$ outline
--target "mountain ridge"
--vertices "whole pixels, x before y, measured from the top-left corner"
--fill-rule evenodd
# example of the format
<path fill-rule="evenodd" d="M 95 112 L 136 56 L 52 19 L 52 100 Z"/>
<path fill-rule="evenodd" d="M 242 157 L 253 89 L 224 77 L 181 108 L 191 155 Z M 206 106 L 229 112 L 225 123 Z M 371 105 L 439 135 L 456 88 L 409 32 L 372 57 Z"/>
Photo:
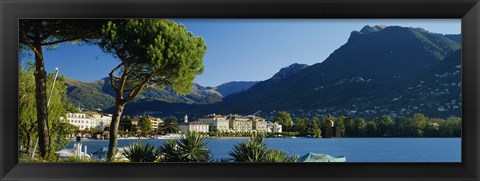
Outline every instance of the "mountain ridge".
<path fill-rule="evenodd" d="M 277 111 L 289 111 L 294 116 L 302 116 L 323 115 L 327 113 L 366 117 L 387 114 L 395 117 L 408 115 L 417 112 L 424 112 L 427 116 L 438 117 L 460 116 L 460 111 L 458 107 L 461 102 L 460 90 L 461 80 L 458 68 L 460 64 L 461 52 L 458 36 L 450 36 L 429 32 L 423 29 L 394 26 L 366 26 L 361 30 L 352 32 L 346 43 L 334 51 L 322 62 L 311 65 L 293 64 L 283 68 L 269 79 L 257 82 L 247 88 L 217 99 L 210 100 L 202 104 L 185 103 L 181 101 L 169 103 L 160 99 L 145 99 L 128 104 L 124 114 L 139 114 L 147 112 L 153 114 L 171 114 L 199 116 L 203 114 L 215 113 L 226 114 L 258 114 L 267 118 L 272 116 Z M 207 90 L 216 89 L 208 86 Z"/>

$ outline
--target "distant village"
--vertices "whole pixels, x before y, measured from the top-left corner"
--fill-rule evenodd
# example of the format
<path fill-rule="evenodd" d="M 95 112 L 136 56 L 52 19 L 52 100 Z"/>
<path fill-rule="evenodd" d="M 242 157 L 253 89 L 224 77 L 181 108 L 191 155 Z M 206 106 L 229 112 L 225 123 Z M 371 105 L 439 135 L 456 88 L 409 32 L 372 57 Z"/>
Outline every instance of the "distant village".
<path fill-rule="evenodd" d="M 191 131 L 206 133 L 211 131 L 218 132 L 245 132 L 250 133 L 255 132 L 274 133 L 278 133 L 282 132 L 282 125 L 268 121 L 263 118 L 256 116 L 230 115 L 225 116 L 221 115 L 211 114 L 200 117 L 194 121 L 189 121 L 188 115 L 184 115 L 183 122 L 179 123 L 180 133 L 183 133 Z M 85 112 L 83 113 L 70 113 L 66 114 L 66 118 L 67 122 L 75 126 L 80 130 L 91 130 L 93 129 L 102 130 L 110 125 L 112 118 L 112 114 L 102 114 L 95 112 Z M 158 129 L 160 125 L 164 123 L 163 119 L 153 116 L 145 115 L 143 116 L 136 116 L 132 118 L 132 125 L 137 125 L 141 117 L 147 117 L 150 122 L 151 126 L 154 130 Z"/>

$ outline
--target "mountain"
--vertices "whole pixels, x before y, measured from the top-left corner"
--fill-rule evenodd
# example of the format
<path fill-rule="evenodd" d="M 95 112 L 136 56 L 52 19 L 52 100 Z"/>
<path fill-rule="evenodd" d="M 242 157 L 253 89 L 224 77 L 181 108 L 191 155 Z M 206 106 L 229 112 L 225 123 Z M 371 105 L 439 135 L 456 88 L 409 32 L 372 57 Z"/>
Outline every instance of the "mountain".
<path fill-rule="evenodd" d="M 215 87 L 217 92 L 218 92 L 224 97 L 226 97 L 232 94 L 247 90 L 257 83 L 259 82 L 257 81 L 231 81 L 233 82 L 228 82 Z"/>
<path fill-rule="evenodd" d="M 319 115 L 330 113 L 334 115 L 349 115 L 369 118 L 380 115 L 387 114 L 395 117 L 400 116 L 409 116 L 416 112 L 423 113 L 430 117 L 441 117 L 460 116 L 461 112 L 461 54 L 460 35 L 445 35 L 429 32 L 423 29 L 394 26 L 365 26 L 359 31 L 352 31 L 347 42 L 332 53 L 322 62 L 311 65 L 293 64 L 280 70 L 269 79 L 249 84 L 245 83 L 232 82 L 215 87 L 203 87 L 196 84 L 192 93 L 185 96 L 177 96 L 167 89 L 163 90 L 146 90 L 142 97 L 126 106 L 124 114 L 155 114 L 163 116 L 173 115 L 182 116 L 187 113 L 192 118 L 210 113 L 231 114 L 256 114 L 269 118 L 277 111 L 288 111 L 296 117 Z M 82 86 L 84 91 L 103 90 L 93 95 L 103 95 L 109 92 L 101 82 L 88 84 L 93 88 Z"/>
<path fill-rule="evenodd" d="M 461 34 L 448 34 L 444 36 L 446 37 L 460 44 L 461 44 Z"/>
<path fill-rule="evenodd" d="M 379 31 L 384 29 L 388 26 L 382 25 L 377 25 L 372 27 L 372 26 L 367 25 L 363 27 L 360 31 L 362 33 L 370 33 Z"/>
<path fill-rule="evenodd" d="M 337 49 L 324 61 L 304 68 L 293 75 L 285 78 L 281 81 L 275 81 L 271 79 L 258 83 L 247 91 L 229 97 L 209 108 L 219 113 L 233 113 L 250 114 L 260 112 L 268 113 L 277 110 L 286 110 L 293 113 L 306 115 L 330 113 L 363 116 L 371 116 L 383 114 L 404 115 L 417 111 L 431 112 L 433 116 L 460 116 L 460 110 L 451 108 L 444 112 L 439 103 L 420 109 L 422 102 L 415 105 L 404 102 L 397 102 L 406 90 L 413 86 L 417 86 L 419 81 L 436 78 L 434 76 L 441 73 L 428 73 L 449 65 L 444 62 L 448 59 L 456 63 L 460 62 L 459 48 L 460 44 L 440 34 L 435 34 L 419 28 L 408 28 L 395 26 L 387 27 L 377 27 L 365 27 L 360 31 L 352 32 L 346 44 Z M 460 99 L 459 92 L 450 92 L 446 95 L 433 93 L 431 99 L 444 97 L 459 103 Z M 449 83 L 442 80 L 433 85 L 419 85 L 428 86 L 427 90 L 444 90 L 440 85 Z M 414 94 L 406 101 L 421 100 L 426 95 Z M 451 83 L 460 84 L 460 77 L 455 77 Z"/>
<path fill-rule="evenodd" d="M 276 81 L 281 81 L 295 74 L 301 70 L 307 67 L 309 65 L 295 63 L 281 69 L 279 69 L 281 70 L 272 76 L 271 80 Z"/>
<path fill-rule="evenodd" d="M 65 78 L 65 83 L 67 86 L 67 101 L 71 103 L 77 107 L 84 108 L 91 110 L 102 110 L 111 107 L 114 103 L 115 99 L 109 94 L 102 91 L 102 85 L 99 81 L 90 83 L 86 83 L 67 78 Z"/>
<path fill-rule="evenodd" d="M 149 88 L 145 90 L 134 99 L 133 102 L 144 103 L 142 102 L 157 101 L 167 103 L 200 104 L 211 104 L 222 101 L 223 97 L 242 91 L 246 90 L 258 82 L 250 81 L 238 81 L 236 82 L 228 82 L 216 87 L 204 87 L 198 84 L 193 85 L 191 93 L 186 95 L 177 95 L 173 89 L 169 88 Z M 109 82 L 109 78 L 108 77 L 92 82 L 82 82 L 72 79 L 66 78 L 65 84 L 67 85 L 67 100 L 75 106 L 89 110 L 103 110 L 111 107 L 114 105 L 115 93 Z"/>

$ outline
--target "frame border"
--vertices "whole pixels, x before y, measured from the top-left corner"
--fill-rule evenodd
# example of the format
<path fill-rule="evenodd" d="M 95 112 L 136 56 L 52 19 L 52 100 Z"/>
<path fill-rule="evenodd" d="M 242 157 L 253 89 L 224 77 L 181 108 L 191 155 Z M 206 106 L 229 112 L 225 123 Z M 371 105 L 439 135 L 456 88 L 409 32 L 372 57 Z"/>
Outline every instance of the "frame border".
<path fill-rule="evenodd" d="M 296 180 L 300 179 L 307 180 L 325 179 L 332 180 L 458 180 L 473 181 L 479 179 L 479 158 L 480 150 L 479 137 L 480 125 L 478 121 L 480 117 L 480 83 L 480 5 L 479 0 L 305 0 L 161 0 L 144 0 L 140 1 L 128 0 L 70 0 L 66 1 L 56 0 L 0 0 L 1 33 L 0 38 L 0 101 L 0 180 L 7 180 L 169 180 Z M 169 163 L 161 164 L 147 163 L 143 164 L 137 163 L 18 163 L 17 142 L 18 93 L 18 18 L 124 18 L 134 18 L 162 17 L 175 18 L 349 18 L 353 19 L 364 18 L 462 18 L 462 24 L 462 148 L 462 163 L 340 163 L 318 164 L 272 163 L 258 164 L 236 163 Z"/>

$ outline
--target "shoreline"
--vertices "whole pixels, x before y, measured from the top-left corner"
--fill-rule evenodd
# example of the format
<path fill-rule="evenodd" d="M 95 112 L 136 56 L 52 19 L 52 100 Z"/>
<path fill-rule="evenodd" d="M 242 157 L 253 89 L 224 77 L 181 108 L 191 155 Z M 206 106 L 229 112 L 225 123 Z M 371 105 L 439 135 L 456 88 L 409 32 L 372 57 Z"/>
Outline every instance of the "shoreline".
<path fill-rule="evenodd" d="M 324 139 L 328 140 L 333 139 L 341 139 L 345 138 L 350 139 L 360 139 L 371 138 L 376 139 L 387 138 L 391 139 L 392 138 L 400 138 L 398 139 L 406 138 L 410 138 L 408 139 L 415 138 L 433 138 L 431 139 L 440 138 L 460 138 L 461 140 L 461 137 L 350 137 L 330 138 L 318 138 L 300 137 L 291 138 L 289 137 L 281 138 L 269 137 L 265 138 L 268 139 Z M 125 138 L 118 138 L 118 140 L 161 140 L 178 139 L 176 138 L 165 138 L 161 139 L 157 138 L 141 137 L 142 138 L 134 137 L 129 137 Z M 247 139 L 251 137 L 249 137 L 207 137 L 207 139 Z M 99 139 L 83 138 L 80 140 L 85 141 L 109 141 L 109 139 Z M 75 139 L 70 139 L 71 142 L 75 142 Z"/>

